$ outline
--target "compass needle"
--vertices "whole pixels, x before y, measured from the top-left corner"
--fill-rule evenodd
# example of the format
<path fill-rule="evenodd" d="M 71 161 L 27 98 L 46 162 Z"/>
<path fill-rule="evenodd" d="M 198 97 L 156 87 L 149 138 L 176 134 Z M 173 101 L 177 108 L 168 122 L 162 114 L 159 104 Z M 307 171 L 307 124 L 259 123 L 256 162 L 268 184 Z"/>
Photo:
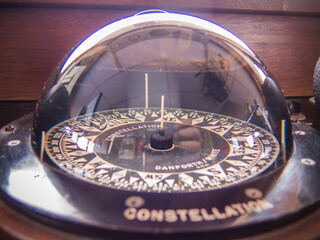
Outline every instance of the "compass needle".
<path fill-rule="evenodd" d="M 162 95 L 161 98 L 161 118 L 160 131 L 164 131 L 164 95 Z"/>
<path fill-rule="evenodd" d="M 161 96 L 160 116 L 160 126 L 158 130 L 150 136 L 150 147 L 152 150 L 159 151 L 168 151 L 174 149 L 173 139 L 173 135 L 170 133 L 168 129 L 165 129 L 164 124 L 164 95 Z"/>
<path fill-rule="evenodd" d="M 148 109 L 149 105 L 149 88 L 148 84 L 149 85 L 148 81 L 149 81 L 148 77 L 148 73 L 145 73 L 145 108 Z"/>

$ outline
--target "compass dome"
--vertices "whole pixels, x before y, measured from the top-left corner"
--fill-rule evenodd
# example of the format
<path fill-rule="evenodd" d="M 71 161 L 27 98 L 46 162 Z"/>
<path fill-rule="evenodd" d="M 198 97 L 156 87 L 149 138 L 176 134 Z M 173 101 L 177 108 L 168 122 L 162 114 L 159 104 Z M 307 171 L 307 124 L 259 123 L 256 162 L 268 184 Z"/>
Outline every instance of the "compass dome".
<path fill-rule="evenodd" d="M 287 107 L 283 96 L 278 86 L 260 60 L 246 44 L 233 34 L 221 27 L 204 19 L 182 14 L 153 11 L 141 13 L 112 23 L 102 28 L 88 37 L 72 51 L 47 81 L 37 108 L 34 118 L 34 138 L 36 146 L 40 146 L 42 132 L 47 132 L 58 124 L 69 119 L 76 119 L 80 116 L 88 116 L 97 112 L 121 109 L 150 108 L 161 108 L 161 95 L 165 96 L 164 108 L 181 109 L 181 115 L 186 109 L 187 117 L 195 119 L 197 111 L 217 114 L 251 124 L 259 127 L 275 136 L 280 144 L 282 153 L 279 159 L 291 153 L 292 145 L 291 126 Z"/>

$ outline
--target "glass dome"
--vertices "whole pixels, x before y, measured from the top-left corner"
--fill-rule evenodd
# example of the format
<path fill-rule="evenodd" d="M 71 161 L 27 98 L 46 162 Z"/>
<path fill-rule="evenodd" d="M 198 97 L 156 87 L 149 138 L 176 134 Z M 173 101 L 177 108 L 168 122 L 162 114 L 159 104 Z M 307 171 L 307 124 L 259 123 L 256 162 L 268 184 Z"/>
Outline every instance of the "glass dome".
<path fill-rule="evenodd" d="M 200 190 L 199 186 L 188 185 L 187 175 L 206 173 L 210 176 L 221 167 L 224 171 L 217 173 L 221 179 L 220 186 L 227 186 L 232 176 L 234 184 L 269 171 L 283 165 L 291 153 L 292 145 L 291 127 L 289 116 L 283 95 L 263 64 L 247 45 L 234 35 L 221 27 L 200 18 L 181 14 L 161 12 L 141 13 L 109 24 L 90 36 L 77 46 L 47 81 L 34 118 L 34 147 L 40 157 L 70 173 L 95 183 L 104 183 L 107 187 L 133 190 L 138 188 L 131 179 L 148 173 L 157 174 L 160 179 L 171 179 L 172 191 L 191 191 Z M 178 187 L 174 188 L 176 179 L 178 174 L 186 183 L 183 189 Z M 138 190 L 152 191 L 154 185 L 146 181 L 145 186 Z M 98 178 L 97 173 L 102 169 L 110 172 Z M 230 169 L 243 173 L 234 177 Z M 111 174 L 111 168 L 116 169 L 119 174 Z M 216 189 L 213 185 L 205 190 Z"/>

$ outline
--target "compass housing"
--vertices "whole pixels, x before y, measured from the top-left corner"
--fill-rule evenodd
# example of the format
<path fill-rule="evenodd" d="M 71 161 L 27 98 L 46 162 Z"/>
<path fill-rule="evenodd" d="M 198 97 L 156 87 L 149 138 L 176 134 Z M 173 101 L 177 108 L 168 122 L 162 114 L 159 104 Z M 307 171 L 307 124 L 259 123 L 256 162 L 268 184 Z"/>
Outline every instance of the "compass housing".
<path fill-rule="evenodd" d="M 318 132 L 303 124 L 293 124 L 295 149 L 293 143 L 291 124 L 285 100 L 278 86 L 264 65 L 248 46 L 230 32 L 211 22 L 188 15 L 155 11 L 149 11 L 109 24 L 90 36 L 77 46 L 56 69 L 46 83 L 35 113 L 16 120 L 8 127 L 0 130 L 0 149 L 1 189 L 8 201 L 25 213 L 61 229 L 103 237 L 121 231 L 145 233 L 160 234 L 159 239 L 167 238 L 171 233 L 198 233 L 212 232 L 231 237 L 242 236 L 246 231 L 250 236 L 257 232 L 266 231 L 299 215 L 319 203 L 320 195 L 318 186 L 314 183 L 319 182 L 319 153 L 315 151 L 315 141 L 320 137 Z M 145 234 L 142 239 L 151 237 Z"/>

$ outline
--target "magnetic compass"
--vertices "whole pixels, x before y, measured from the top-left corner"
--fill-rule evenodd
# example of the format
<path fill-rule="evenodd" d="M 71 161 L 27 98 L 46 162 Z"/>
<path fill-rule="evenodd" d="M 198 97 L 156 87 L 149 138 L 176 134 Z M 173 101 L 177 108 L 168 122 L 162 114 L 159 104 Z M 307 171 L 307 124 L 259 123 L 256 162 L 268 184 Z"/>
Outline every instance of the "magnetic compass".
<path fill-rule="evenodd" d="M 301 126 L 291 125 L 286 103 L 280 89 L 264 65 L 248 46 L 233 34 L 211 22 L 196 17 L 180 14 L 155 11 L 135 15 L 110 24 L 91 35 L 72 51 L 47 81 L 34 115 L 21 118 L 12 124 L 17 127 L 11 134 L 1 129 L 1 168 L 5 170 L 1 182 L 1 190 L 20 208 L 34 217 L 46 218 L 48 225 L 59 226 L 66 231 L 73 231 L 101 236 L 111 231 L 156 234 L 176 234 L 204 232 L 226 234 L 239 232 L 239 236 L 249 230 L 264 232 L 278 222 L 284 223 L 291 216 L 313 207 L 319 202 L 320 193 L 313 183 L 319 181 L 319 153 L 305 150 L 314 143 L 312 139 L 319 139 L 319 133 Z M 292 132 L 305 132 L 293 138 Z"/>

